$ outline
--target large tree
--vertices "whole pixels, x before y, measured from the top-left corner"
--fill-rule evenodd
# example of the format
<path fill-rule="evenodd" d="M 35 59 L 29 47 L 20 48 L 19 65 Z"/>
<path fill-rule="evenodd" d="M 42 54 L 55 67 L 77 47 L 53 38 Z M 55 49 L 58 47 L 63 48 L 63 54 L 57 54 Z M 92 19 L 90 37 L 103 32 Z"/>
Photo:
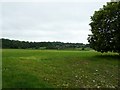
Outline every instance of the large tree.
<path fill-rule="evenodd" d="M 107 51 L 120 53 L 120 2 L 110 2 L 108 3 L 106 4 L 108 5 L 104 5 L 102 9 L 101 7 L 99 11 L 95 11 L 93 16 L 91 18 L 91 24 L 90 22 L 91 30 L 92 34 L 90 36 L 89 34 L 88 41 L 90 43 L 90 47 L 96 50 L 97 51 L 104 53 L 102 52 L 109 52 Z"/>

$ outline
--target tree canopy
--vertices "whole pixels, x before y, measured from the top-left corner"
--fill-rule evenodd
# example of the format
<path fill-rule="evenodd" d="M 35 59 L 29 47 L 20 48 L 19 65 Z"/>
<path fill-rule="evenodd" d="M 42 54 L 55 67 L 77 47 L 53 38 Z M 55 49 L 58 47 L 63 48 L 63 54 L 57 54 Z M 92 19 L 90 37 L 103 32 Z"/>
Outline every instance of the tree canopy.
<path fill-rule="evenodd" d="M 81 48 L 85 48 L 89 47 L 89 44 L 77 43 L 70 43 L 56 42 L 32 42 L 24 41 L 12 40 L 1 38 L 3 39 L 0 39 L 2 42 L 2 48 L 6 48 L 19 49 L 70 49 Z"/>
<path fill-rule="evenodd" d="M 104 5 L 102 9 L 101 7 L 100 10 L 94 12 L 93 16 L 91 16 L 91 23 L 89 25 L 91 26 L 91 30 L 92 34 L 90 36 L 89 34 L 88 41 L 90 43 L 90 47 L 96 50 L 97 51 L 104 53 L 102 52 L 109 52 L 107 51 L 120 53 L 120 2 L 110 2 L 108 3 L 106 4 L 108 5 Z"/>

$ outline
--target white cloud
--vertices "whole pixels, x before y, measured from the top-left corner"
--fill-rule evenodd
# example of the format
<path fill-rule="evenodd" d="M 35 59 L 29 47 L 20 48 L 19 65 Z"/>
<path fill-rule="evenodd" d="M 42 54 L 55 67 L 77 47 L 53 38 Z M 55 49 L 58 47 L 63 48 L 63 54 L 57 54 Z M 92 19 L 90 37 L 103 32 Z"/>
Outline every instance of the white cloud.
<path fill-rule="evenodd" d="M 1 0 L 1 2 L 48 2 L 46 3 L 50 2 L 51 3 L 56 2 L 60 3 L 61 2 L 65 2 L 63 3 L 68 2 L 73 2 L 71 3 L 75 2 L 79 3 L 77 2 L 110 2 L 112 0 Z"/>
<path fill-rule="evenodd" d="M 92 33 L 88 30 L 90 29 L 89 25 L 90 21 L 90 16 L 93 15 L 94 11 L 99 9 L 106 2 L 98 2 L 100 3 L 93 2 L 69 3 L 37 3 L 19 2 L 14 2 L 10 3 L 6 2 L 8 3 L 2 3 L 2 13 L 1 11 L 2 19 L 2 31 L 3 35 L 2 37 L 13 39 L 23 40 L 36 41 L 55 41 L 74 42 L 78 42 L 87 43 L 87 38 L 89 33 Z"/>

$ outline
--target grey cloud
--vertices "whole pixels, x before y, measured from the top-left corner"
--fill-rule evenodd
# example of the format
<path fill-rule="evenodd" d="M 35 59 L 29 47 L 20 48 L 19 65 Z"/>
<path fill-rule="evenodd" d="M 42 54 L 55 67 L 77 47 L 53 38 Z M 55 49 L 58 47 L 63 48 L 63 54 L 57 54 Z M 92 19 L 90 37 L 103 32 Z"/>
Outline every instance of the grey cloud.
<path fill-rule="evenodd" d="M 99 3 L 92 2 L 92 3 L 49 3 L 18 3 L 12 2 L 14 3 L 3 3 L 2 6 L 2 29 L 3 37 L 8 37 L 8 38 L 33 41 L 55 41 L 74 42 L 80 42 L 87 43 L 87 39 L 88 35 L 90 32 L 89 30 L 90 16 L 93 15 L 94 11 L 99 9 L 103 4 L 103 2 Z"/>
<path fill-rule="evenodd" d="M 98 0 L 88 0 L 90 1 L 86 0 L 1 0 L 1 2 L 48 2 L 46 3 L 51 2 L 49 3 L 54 2 L 58 2 L 58 3 L 62 2 L 66 3 L 67 2 L 71 2 L 71 3 L 75 2 L 79 3 L 77 2 L 110 2 L 110 0 L 106 0 L 102 1 Z"/>

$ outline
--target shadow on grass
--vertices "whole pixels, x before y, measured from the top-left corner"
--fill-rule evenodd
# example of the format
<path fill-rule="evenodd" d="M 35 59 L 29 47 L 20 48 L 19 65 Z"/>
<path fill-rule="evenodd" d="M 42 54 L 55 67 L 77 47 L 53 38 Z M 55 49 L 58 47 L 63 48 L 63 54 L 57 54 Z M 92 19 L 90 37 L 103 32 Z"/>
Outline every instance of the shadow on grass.
<path fill-rule="evenodd" d="M 114 54 L 116 55 L 108 54 L 102 54 L 100 55 L 95 55 L 94 57 L 98 59 L 102 59 L 115 60 L 120 60 L 120 55 Z"/>

